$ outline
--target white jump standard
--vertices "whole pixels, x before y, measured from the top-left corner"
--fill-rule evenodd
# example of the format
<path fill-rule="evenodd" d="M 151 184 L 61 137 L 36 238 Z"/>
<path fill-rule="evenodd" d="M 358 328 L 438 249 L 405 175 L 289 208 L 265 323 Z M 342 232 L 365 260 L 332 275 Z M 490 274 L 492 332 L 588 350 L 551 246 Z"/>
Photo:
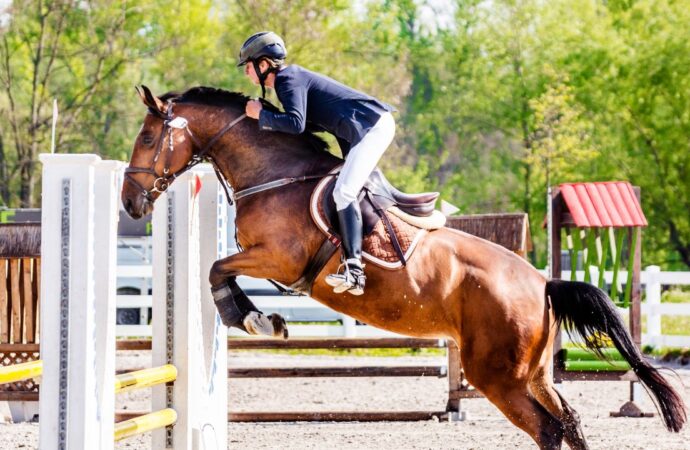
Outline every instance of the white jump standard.
<path fill-rule="evenodd" d="M 40 428 L 39 447 L 44 450 L 61 449 L 113 449 L 114 440 L 162 427 L 153 433 L 153 449 L 221 449 L 227 446 L 227 332 L 216 313 L 205 274 L 209 271 L 199 263 L 215 261 L 226 249 L 217 242 L 219 225 L 225 222 L 225 205 L 212 171 L 200 167 L 182 176 L 157 205 L 153 221 L 154 247 L 153 362 L 154 368 L 143 374 L 130 374 L 120 378 L 119 383 L 142 387 L 153 385 L 153 413 L 114 426 L 115 366 L 115 262 L 119 183 L 123 163 L 102 160 L 96 155 L 41 155 L 43 170 L 41 321 L 41 353 L 43 368 L 40 401 Z M 199 242 L 200 228 L 206 239 L 201 249 Z M 204 182 L 199 193 L 199 180 Z"/>

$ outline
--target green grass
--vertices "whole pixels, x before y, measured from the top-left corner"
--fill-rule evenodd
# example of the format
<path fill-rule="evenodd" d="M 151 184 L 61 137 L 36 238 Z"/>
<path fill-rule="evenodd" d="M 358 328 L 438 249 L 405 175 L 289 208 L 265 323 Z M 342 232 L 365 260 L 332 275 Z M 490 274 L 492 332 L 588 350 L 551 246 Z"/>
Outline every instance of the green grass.
<path fill-rule="evenodd" d="M 433 348 L 411 349 L 398 348 L 388 349 L 384 348 L 382 349 L 288 349 L 266 350 L 257 350 L 251 351 L 256 353 L 277 354 L 312 356 L 316 355 L 323 356 L 341 356 L 376 357 L 424 356 L 446 356 L 446 348 Z M 247 350 L 237 350 L 238 353 Z"/>
<path fill-rule="evenodd" d="M 661 320 L 661 332 L 665 335 L 678 335 L 685 336 L 690 335 L 690 316 L 670 316 L 662 315 Z M 641 319 L 642 329 L 643 334 L 647 332 L 647 317 L 643 315 Z"/>
<path fill-rule="evenodd" d="M 665 303 L 690 303 L 690 292 L 676 289 L 663 292 L 661 301 Z"/>

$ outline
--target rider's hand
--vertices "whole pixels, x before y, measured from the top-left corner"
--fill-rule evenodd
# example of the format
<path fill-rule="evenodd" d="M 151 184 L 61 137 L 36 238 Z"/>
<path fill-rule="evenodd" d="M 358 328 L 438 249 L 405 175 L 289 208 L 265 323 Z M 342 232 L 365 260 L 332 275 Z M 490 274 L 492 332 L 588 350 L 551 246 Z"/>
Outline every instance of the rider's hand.
<path fill-rule="evenodd" d="M 260 101 L 256 100 L 249 100 L 246 105 L 245 111 L 248 117 L 255 119 L 259 119 L 259 116 L 262 109 L 262 105 Z"/>

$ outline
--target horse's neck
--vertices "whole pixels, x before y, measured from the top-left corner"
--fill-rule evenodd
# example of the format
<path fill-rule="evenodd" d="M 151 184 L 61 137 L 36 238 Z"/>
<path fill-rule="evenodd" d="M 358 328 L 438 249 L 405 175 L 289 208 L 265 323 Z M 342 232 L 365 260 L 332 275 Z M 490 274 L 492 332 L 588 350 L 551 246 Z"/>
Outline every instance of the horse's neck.
<path fill-rule="evenodd" d="M 246 123 L 237 133 L 220 142 L 211 155 L 214 160 L 232 186 L 237 191 L 286 177 L 294 177 L 319 174 L 337 164 L 337 159 L 325 152 L 321 153 L 315 152 L 306 148 L 307 144 L 299 142 L 289 136 L 289 142 L 284 141 L 285 136 L 276 134 L 268 139 L 264 136 L 260 139 L 255 132 L 248 131 Z M 256 127 L 253 123 L 249 127 Z"/>

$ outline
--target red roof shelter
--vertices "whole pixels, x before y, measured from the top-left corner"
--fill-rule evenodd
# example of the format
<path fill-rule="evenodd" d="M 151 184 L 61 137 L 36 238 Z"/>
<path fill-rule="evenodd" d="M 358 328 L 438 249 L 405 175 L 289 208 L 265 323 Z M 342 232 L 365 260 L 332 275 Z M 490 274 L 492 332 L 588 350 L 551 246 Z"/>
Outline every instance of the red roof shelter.
<path fill-rule="evenodd" d="M 576 227 L 630 227 L 647 226 L 648 224 L 632 185 L 628 182 L 616 181 L 610 182 L 568 183 L 559 186 L 562 197 Z"/>
<path fill-rule="evenodd" d="M 552 278 L 562 278 L 561 260 L 562 250 L 569 250 L 571 266 L 571 279 L 577 279 L 574 275 L 581 255 L 585 273 L 585 280 L 606 289 L 604 272 L 612 261 L 614 277 L 610 285 L 612 299 L 618 300 L 618 275 L 623 259 L 627 259 L 627 276 L 623 304 L 630 307 L 629 321 L 630 332 L 638 348 L 641 343 L 641 300 L 640 279 L 641 257 L 641 228 L 649 225 L 640 205 L 640 189 L 624 181 L 609 181 L 605 182 L 567 183 L 551 188 L 549 211 L 547 218 L 550 230 L 550 268 Z M 630 380 L 635 378 L 631 372 L 599 372 L 575 371 L 567 372 L 559 362 L 560 348 L 560 332 L 553 347 L 556 352 L 554 376 L 556 382 L 568 379 L 591 380 Z M 635 404 L 632 388 L 630 401 L 618 414 L 639 414 L 639 409 Z M 599 280 L 590 280 L 589 269 L 593 266 L 599 269 Z"/>

